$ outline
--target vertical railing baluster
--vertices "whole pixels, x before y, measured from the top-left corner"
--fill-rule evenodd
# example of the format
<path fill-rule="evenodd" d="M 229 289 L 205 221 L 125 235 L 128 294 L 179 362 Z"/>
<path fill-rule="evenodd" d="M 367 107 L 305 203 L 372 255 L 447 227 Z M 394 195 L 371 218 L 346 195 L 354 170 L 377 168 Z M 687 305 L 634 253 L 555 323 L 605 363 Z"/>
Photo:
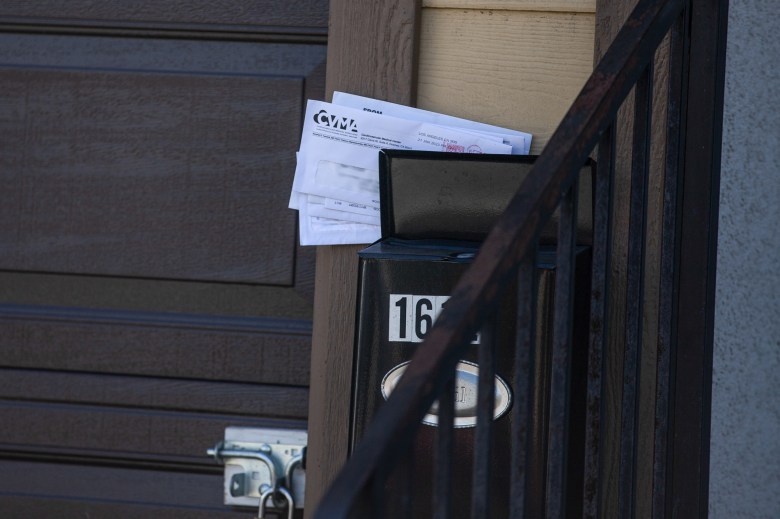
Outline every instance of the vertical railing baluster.
<path fill-rule="evenodd" d="M 607 296 L 609 288 L 612 199 L 612 189 L 614 177 L 615 147 L 614 121 L 605 131 L 599 145 L 595 184 L 593 232 L 591 298 L 591 313 L 589 335 L 587 394 L 586 411 L 586 431 L 583 490 L 583 519 L 595 519 L 600 517 L 601 436 L 603 431 L 602 402 L 604 359 L 604 351 L 606 347 L 608 319 Z"/>
<path fill-rule="evenodd" d="M 479 374 L 477 396 L 477 425 L 474 437 L 474 448 L 471 515 L 472 519 L 485 519 L 490 517 L 490 498 L 492 462 L 491 456 L 495 390 L 495 334 L 496 322 L 494 318 L 489 318 L 482 327 L 478 354 Z"/>
<path fill-rule="evenodd" d="M 452 512 L 452 494 L 453 454 L 453 441 L 455 372 L 448 380 L 439 399 L 438 414 L 438 424 L 435 457 L 434 475 L 433 514 L 433 519 L 450 519 Z"/>
<path fill-rule="evenodd" d="M 411 513 L 414 488 L 414 448 L 413 443 L 399 455 L 394 465 L 380 466 L 375 470 L 371 487 L 370 506 L 366 511 L 362 509 L 352 513 L 356 517 L 362 517 L 368 514 L 374 519 L 391 519 L 397 517 L 409 517 Z M 388 488 L 392 488 L 392 499 L 388 501 Z M 409 433 L 415 437 L 417 433 L 416 430 Z"/>
<path fill-rule="evenodd" d="M 525 519 L 527 511 L 526 503 L 528 452 L 531 446 L 530 438 L 533 413 L 533 394 L 535 355 L 536 302 L 537 296 L 536 278 L 535 273 L 536 250 L 532 250 L 519 265 L 517 279 L 517 306 L 514 375 L 514 405 L 512 411 L 512 446 L 510 468 L 511 475 L 510 500 L 510 518 L 515 519 Z"/>
<path fill-rule="evenodd" d="M 576 228 L 578 177 L 564 196 L 560 205 L 560 218 L 556 259 L 556 270 L 551 373 L 551 386 L 549 416 L 548 466 L 546 492 L 546 518 L 551 519 L 562 519 L 566 512 L 566 495 L 569 398 L 573 313 L 574 263 Z"/>
<path fill-rule="evenodd" d="M 401 494 L 397 504 L 399 508 L 396 512 L 391 515 L 384 514 L 389 519 L 396 517 L 411 517 L 415 488 L 414 483 L 415 479 L 414 474 L 414 465 L 415 461 L 414 456 L 414 442 L 401 456 L 394 475 L 396 484 L 401 490 Z M 418 427 L 415 436 L 420 432 Z"/>
<path fill-rule="evenodd" d="M 687 24 L 684 74 L 686 93 L 681 112 L 688 122 L 682 160 L 679 200 L 680 210 L 676 225 L 678 234 L 675 266 L 674 333 L 671 343 L 672 359 L 671 364 L 669 458 L 675 461 L 667 466 L 667 505 L 676 517 L 707 517 L 709 504 L 710 448 L 710 431 L 712 415 L 712 374 L 717 260 L 717 251 L 723 110 L 728 14 L 728 0 L 690 0 L 687 4 L 690 11 Z"/>
<path fill-rule="evenodd" d="M 667 100 L 666 151 L 665 162 L 660 271 L 658 341 L 657 347 L 655 425 L 654 437 L 652 519 L 664 519 L 666 515 L 666 484 L 668 448 L 670 372 L 673 329 L 673 308 L 675 251 L 677 247 L 678 192 L 681 175 L 681 151 L 685 146 L 685 119 L 682 115 L 684 95 L 683 71 L 687 57 L 684 47 L 684 35 L 687 25 L 687 9 L 670 29 L 668 96 Z"/>
<path fill-rule="evenodd" d="M 620 476 L 618 486 L 618 507 L 621 518 L 630 519 L 635 515 L 636 469 L 640 374 L 640 358 L 642 348 L 643 288 L 645 248 L 647 191 L 653 67 L 651 62 L 641 75 L 635 87 L 634 133 L 632 151 L 632 168 L 629 217 L 626 292 L 626 316 L 621 423 Z"/>
<path fill-rule="evenodd" d="M 377 468 L 372 479 L 370 490 L 370 500 L 365 503 L 359 503 L 367 507 L 367 509 L 352 510 L 352 517 L 363 515 L 368 512 L 377 519 L 384 519 L 387 506 L 386 493 L 386 485 L 391 472 L 398 469 L 397 464 L 392 467 L 385 466 Z"/>

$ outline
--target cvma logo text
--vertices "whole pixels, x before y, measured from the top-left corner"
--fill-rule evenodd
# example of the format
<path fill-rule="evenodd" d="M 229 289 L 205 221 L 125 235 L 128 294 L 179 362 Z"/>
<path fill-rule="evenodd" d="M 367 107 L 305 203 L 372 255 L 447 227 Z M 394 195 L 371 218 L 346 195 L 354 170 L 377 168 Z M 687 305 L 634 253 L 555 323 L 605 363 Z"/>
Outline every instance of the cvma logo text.
<path fill-rule="evenodd" d="M 336 129 L 344 130 L 358 133 L 358 129 L 355 120 L 345 117 L 339 117 L 335 115 L 328 114 L 325 110 L 321 110 L 320 112 L 314 115 L 313 120 L 319 125 L 330 127 Z"/>

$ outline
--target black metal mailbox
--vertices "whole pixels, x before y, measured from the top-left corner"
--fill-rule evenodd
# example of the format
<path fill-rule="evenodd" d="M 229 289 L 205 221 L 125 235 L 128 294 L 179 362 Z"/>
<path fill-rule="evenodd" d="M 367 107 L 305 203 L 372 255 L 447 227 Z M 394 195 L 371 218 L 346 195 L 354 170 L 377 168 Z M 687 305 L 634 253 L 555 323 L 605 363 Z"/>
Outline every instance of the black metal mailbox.
<path fill-rule="evenodd" d="M 386 400 L 404 369 L 449 298 L 451 290 L 478 250 L 480 241 L 518 187 L 536 157 L 453 155 L 394 151 L 381 153 L 380 170 L 383 239 L 360 252 L 358 307 L 354 362 L 351 425 L 351 445 L 356 445 L 379 406 Z M 529 425 L 534 450 L 526 468 L 530 491 L 542 512 L 545 471 L 546 421 L 549 390 L 551 331 L 555 278 L 555 247 L 541 245 L 537 259 L 538 292 L 533 399 L 535 423 Z M 509 470 L 513 367 L 516 308 L 514 287 L 509 287 L 495 316 L 496 364 L 496 402 L 494 427 L 492 504 L 495 518 L 508 514 Z M 456 517 L 468 517 L 470 496 L 457 488 L 470 489 L 472 466 L 472 449 L 476 412 L 477 352 L 483 341 L 477 334 L 458 366 L 455 395 L 456 411 L 454 439 L 456 462 L 453 476 L 456 500 L 453 508 Z M 582 430 L 583 417 L 590 262 L 589 246 L 580 246 L 577 250 L 574 343 L 572 359 L 571 428 Z M 413 480 L 407 483 L 415 487 L 414 517 L 430 517 L 433 450 L 437 423 L 435 405 L 426 417 L 415 444 Z M 580 241 L 588 243 L 590 208 L 580 213 Z M 574 475 L 569 486 L 574 498 L 582 487 Z M 574 465 L 583 446 L 574 444 L 570 446 Z M 545 242 L 554 236 L 554 226 L 540 238 Z M 580 195 L 589 200 L 591 188 L 586 184 Z M 398 481 L 391 480 L 387 491 L 391 496 Z M 591 176 L 592 163 L 586 164 L 586 182 Z M 391 510 L 384 517 L 394 517 Z"/>

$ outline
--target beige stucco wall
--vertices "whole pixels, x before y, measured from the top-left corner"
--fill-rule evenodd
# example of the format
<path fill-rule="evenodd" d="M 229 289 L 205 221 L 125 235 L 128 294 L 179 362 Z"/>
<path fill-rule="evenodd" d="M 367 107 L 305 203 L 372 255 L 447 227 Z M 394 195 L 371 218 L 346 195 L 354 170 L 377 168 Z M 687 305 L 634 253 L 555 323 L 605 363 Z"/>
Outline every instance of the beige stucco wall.
<path fill-rule="evenodd" d="M 777 16 L 780 12 L 777 0 L 730 0 L 726 69 L 714 343 L 710 483 L 710 518 L 715 519 L 780 518 L 780 108 L 780 39 L 777 34 Z"/>

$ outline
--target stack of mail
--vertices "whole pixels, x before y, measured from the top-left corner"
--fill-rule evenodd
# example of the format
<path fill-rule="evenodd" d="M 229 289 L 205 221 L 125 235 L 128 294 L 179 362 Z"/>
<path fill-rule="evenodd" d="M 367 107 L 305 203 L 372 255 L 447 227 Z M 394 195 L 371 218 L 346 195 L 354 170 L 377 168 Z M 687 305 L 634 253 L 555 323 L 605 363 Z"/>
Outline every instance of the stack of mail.
<path fill-rule="evenodd" d="M 378 151 L 382 149 L 399 149 L 433 151 L 508 154 L 528 154 L 531 138 L 530 134 L 350 94 L 335 92 L 332 103 L 308 100 L 289 208 L 299 209 L 300 245 L 360 244 L 370 243 L 380 238 Z"/>

